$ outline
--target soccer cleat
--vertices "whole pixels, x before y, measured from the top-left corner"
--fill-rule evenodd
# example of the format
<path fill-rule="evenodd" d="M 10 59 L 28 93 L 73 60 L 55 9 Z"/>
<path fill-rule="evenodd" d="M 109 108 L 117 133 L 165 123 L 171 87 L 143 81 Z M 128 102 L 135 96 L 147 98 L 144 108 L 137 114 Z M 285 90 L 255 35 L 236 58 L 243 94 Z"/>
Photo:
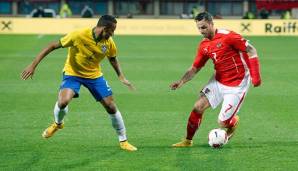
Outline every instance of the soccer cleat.
<path fill-rule="evenodd" d="M 120 142 L 120 148 L 127 151 L 137 151 L 137 148 L 132 145 L 126 140 L 127 141 Z"/>
<path fill-rule="evenodd" d="M 229 128 L 227 128 L 227 132 L 226 130 L 227 134 L 228 140 L 230 140 L 234 134 L 239 122 L 239 116 L 238 115 L 234 116 L 234 118 L 230 121 L 234 123 L 230 123 L 233 125 L 235 125 Z"/>
<path fill-rule="evenodd" d="M 54 135 L 54 134 L 58 129 L 62 129 L 64 128 L 64 124 L 63 123 L 61 124 L 56 124 L 55 122 L 51 125 L 43 132 L 42 137 L 47 138 L 48 138 Z"/>
<path fill-rule="evenodd" d="M 193 145 L 193 141 L 188 139 L 183 139 L 182 141 L 172 145 L 172 147 L 191 147 Z"/>

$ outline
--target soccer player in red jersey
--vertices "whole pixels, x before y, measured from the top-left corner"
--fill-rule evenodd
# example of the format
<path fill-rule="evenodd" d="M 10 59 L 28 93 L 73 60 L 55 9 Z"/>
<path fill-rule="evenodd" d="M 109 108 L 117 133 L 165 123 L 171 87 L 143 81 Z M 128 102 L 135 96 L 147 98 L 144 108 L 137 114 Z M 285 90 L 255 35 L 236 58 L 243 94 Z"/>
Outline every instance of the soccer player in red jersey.
<path fill-rule="evenodd" d="M 186 72 L 181 79 L 171 84 L 170 87 L 173 91 L 177 89 L 193 78 L 196 73 L 198 73 L 208 60 L 208 59 L 212 59 L 214 65 L 215 73 L 211 78 L 205 87 L 201 90 L 201 94 L 199 98 L 195 103 L 188 120 L 186 138 L 180 142 L 171 145 L 175 147 L 188 147 L 193 145 L 193 137 L 200 125 L 204 111 L 210 107 L 214 109 L 222 102 L 222 107 L 218 117 L 218 123 L 222 128 L 226 128 L 228 139 L 231 138 L 235 130 L 239 120 L 239 116 L 237 114 L 246 95 L 251 81 L 254 87 L 260 86 L 261 82 L 260 71 L 260 66 L 256 49 L 245 39 L 240 35 L 232 31 L 221 29 L 216 29 L 214 26 L 212 16 L 207 12 L 202 12 L 195 17 L 197 27 L 204 38 L 198 47 L 198 52 L 192 65 Z"/>

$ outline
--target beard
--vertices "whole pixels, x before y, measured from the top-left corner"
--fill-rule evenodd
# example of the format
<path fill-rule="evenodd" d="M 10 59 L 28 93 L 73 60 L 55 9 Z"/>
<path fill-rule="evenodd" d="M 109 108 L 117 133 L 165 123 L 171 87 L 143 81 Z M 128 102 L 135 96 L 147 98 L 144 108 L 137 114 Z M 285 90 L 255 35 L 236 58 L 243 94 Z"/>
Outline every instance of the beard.
<path fill-rule="evenodd" d="M 104 32 L 102 32 L 99 36 L 104 39 L 106 39 L 106 40 L 110 38 L 110 35 L 108 34 L 104 34 Z"/>
<path fill-rule="evenodd" d="M 105 40 L 106 39 L 109 39 L 110 37 L 110 35 L 106 35 L 108 34 L 104 35 Z"/>
<path fill-rule="evenodd" d="M 201 35 L 205 38 L 208 38 L 208 34 L 206 33 L 205 33 Z"/>
<path fill-rule="evenodd" d="M 106 40 L 110 38 L 110 36 L 111 35 L 105 34 L 102 32 L 101 32 L 98 37 L 99 37 L 99 40 L 103 39 L 107 39 Z"/>

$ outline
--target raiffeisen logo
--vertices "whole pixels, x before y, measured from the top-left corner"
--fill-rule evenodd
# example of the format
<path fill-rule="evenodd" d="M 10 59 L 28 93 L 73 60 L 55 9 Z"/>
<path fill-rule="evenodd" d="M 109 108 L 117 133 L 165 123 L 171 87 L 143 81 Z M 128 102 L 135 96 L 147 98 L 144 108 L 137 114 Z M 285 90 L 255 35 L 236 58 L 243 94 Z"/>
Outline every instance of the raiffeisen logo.
<path fill-rule="evenodd" d="M 297 22 L 285 22 L 281 25 L 275 25 L 271 23 L 265 23 L 265 33 L 294 33 L 298 32 Z"/>

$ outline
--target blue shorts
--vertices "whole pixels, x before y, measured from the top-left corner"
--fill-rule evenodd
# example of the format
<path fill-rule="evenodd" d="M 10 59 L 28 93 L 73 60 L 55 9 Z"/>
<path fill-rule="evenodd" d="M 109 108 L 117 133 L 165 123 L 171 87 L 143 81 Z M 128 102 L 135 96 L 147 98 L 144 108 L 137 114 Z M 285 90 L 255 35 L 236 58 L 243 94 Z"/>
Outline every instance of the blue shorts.
<path fill-rule="evenodd" d="M 81 85 L 85 86 L 90 92 L 96 100 L 97 101 L 99 101 L 106 97 L 110 96 L 112 95 L 112 91 L 107 82 L 104 78 L 103 76 L 94 79 L 82 78 L 81 77 L 65 75 L 63 73 L 63 80 L 60 86 L 60 90 L 65 88 L 69 88 L 72 89 L 75 93 L 75 94 L 74 98 L 79 97 L 79 93 Z"/>

